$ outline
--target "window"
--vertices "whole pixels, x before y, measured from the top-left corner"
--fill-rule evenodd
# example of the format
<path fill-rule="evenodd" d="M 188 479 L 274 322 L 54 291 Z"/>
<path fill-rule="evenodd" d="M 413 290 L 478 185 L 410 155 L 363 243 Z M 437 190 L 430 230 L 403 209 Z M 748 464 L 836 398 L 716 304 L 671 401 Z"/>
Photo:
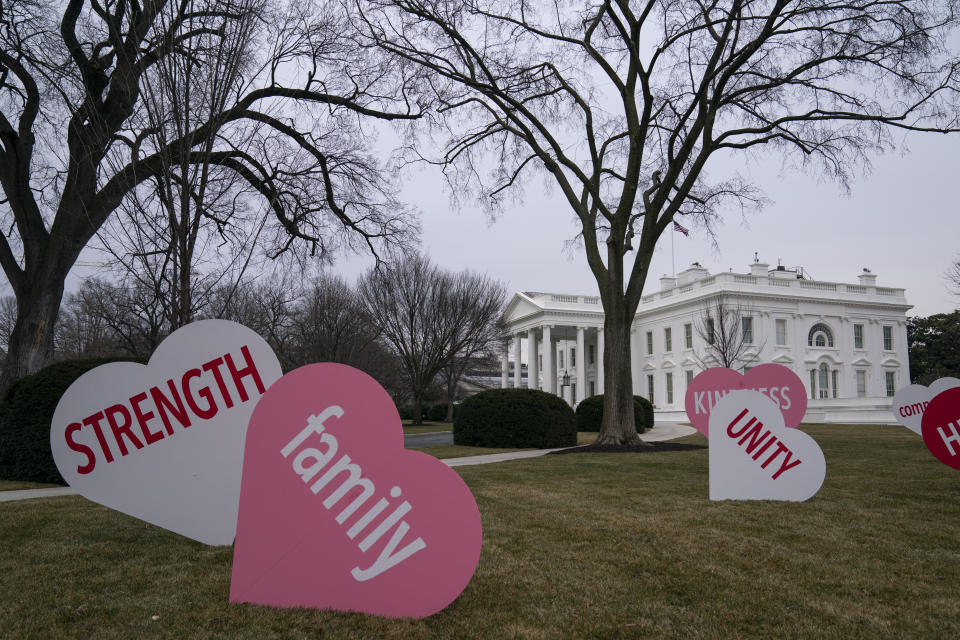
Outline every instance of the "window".
<path fill-rule="evenodd" d="M 752 317 L 743 317 L 741 320 L 742 328 L 743 344 L 753 344 L 753 336 Z"/>
<path fill-rule="evenodd" d="M 810 385 L 811 399 L 816 399 L 817 373 L 816 369 L 810 369 Z"/>
<path fill-rule="evenodd" d="M 595 395 L 596 395 L 595 390 L 595 382 L 591 381 L 590 383 L 589 381 L 589 394 L 591 397 Z"/>
<path fill-rule="evenodd" d="M 592 345 L 588 345 L 588 364 L 593 364 L 595 360 L 595 345 L 591 344 Z"/>
<path fill-rule="evenodd" d="M 664 329 L 665 352 L 672 352 L 672 328 L 668 327 Z"/>
<path fill-rule="evenodd" d="M 686 384 L 688 388 L 692 382 L 694 376 L 694 372 L 692 370 L 688 370 L 685 372 L 686 376 Z"/>
<path fill-rule="evenodd" d="M 786 345 L 786 319 L 778 319 L 775 321 L 776 329 L 776 345 L 781 346 Z"/>
<path fill-rule="evenodd" d="M 647 355 L 653 355 L 653 335 L 652 331 L 648 331 L 646 334 L 647 351 Z"/>
<path fill-rule="evenodd" d="M 672 373 L 665 373 L 666 391 L 666 401 L 668 405 L 673 405 L 673 378 Z"/>
<path fill-rule="evenodd" d="M 714 335 L 715 331 L 714 323 L 713 319 L 708 317 L 706 321 L 707 340 L 708 344 L 713 345 L 715 341 Z"/>
<path fill-rule="evenodd" d="M 839 370 L 835 369 L 831 371 L 832 375 L 832 398 L 838 398 L 839 374 Z"/>
<path fill-rule="evenodd" d="M 647 376 L 648 396 L 648 400 L 653 404 L 654 398 L 654 377 L 652 374 Z"/>
<path fill-rule="evenodd" d="M 564 352 L 562 349 L 559 353 L 559 359 L 558 364 L 560 369 L 564 369 Z"/>
<path fill-rule="evenodd" d="M 866 370 L 856 370 L 857 392 L 857 397 L 866 397 Z"/>
<path fill-rule="evenodd" d="M 808 337 L 808 346 L 827 347 L 834 348 L 834 341 L 832 333 L 829 327 L 822 323 L 818 323 L 811 327 Z"/>
<path fill-rule="evenodd" d="M 892 326 L 886 325 L 883 328 L 883 349 L 886 351 L 893 351 L 893 330 Z"/>
<path fill-rule="evenodd" d="M 570 352 L 570 366 L 575 368 L 576 364 L 576 349 L 571 347 Z"/>
<path fill-rule="evenodd" d="M 824 363 L 819 366 L 819 398 L 824 399 L 829 398 L 829 374 L 827 365 Z"/>
<path fill-rule="evenodd" d="M 863 336 L 863 324 L 853 324 L 854 336 L 854 349 L 863 349 L 863 343 L 864 345 Z"/>
<path fill-rule="evenodd" d="M 685 349 L 693 349 L 693 337 L 692 324 L 688 323 L 684 325 L 684 331 Z"/>
<path fill-rule="evenodd" d="M 895 372 L 891 371 L 885 372 L 886 392 L 887 397 L 893 397 L 896 391 L 895 382 Z"/>
<path fill-rule="evenodd" d="M 748 373 L 753 367 L 747 366 L 743 366 L 742 371 L 744 375 Z"/>
<path fill-rule="evenodd" d="M 574 403 L 578 402 L 577 401 L 577 386 L 574 382 L 572 385 L 571 383 L 571 398 Z"/>
<path fill-rule="evenodd" d="M 543 369 L 543 358 L 542 354 L 538 354 L 538 368 L 541 372 Z"/>

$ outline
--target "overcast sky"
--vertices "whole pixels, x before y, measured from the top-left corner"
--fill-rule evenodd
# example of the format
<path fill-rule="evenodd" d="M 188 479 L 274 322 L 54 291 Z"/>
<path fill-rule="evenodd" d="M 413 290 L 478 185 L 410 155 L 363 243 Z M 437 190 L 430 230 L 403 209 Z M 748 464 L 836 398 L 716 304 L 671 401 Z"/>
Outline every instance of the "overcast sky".
<path fill-rule="evenodd" d="M 951 311 L 960 306 L 960 299 L 949 291 L 944 274 L 960 251 L 960 209 L 957 198 L 960 187 L 960 137 L 912 134 L 905 141 L 908 152 L 895 151 L 875 158 L 872 174 L 854 181 L 848 197 L 836 183 L 798 172 L 784 172 L 775 156 L 746 167 L 771 201 L 763 211 L 744 216 L 732 208 L 718 228 L 716 250 L 704 229 L 692 225 L 690 237 L 674 234 L 676 272 L 697 260 L 711 271 L 747 272 L 755 251 L 763 263 L 802 266 L 817 280 L 852 283 L 865 266 L 877 275 L 878 286 L 905 288 L 908 302 L 915 306 L 908 315 L 927 315 Z M 526 185 L 524 203 L 509 207 L 493 223 L 478 206 L 452 210 L 442 180 L 428 169 L 410 175 L 405 180 L 404 199 L 421 209 L 423 226 L 422 247 L 436 263 L 451 270 L 468 268 L 485 272 L 505 282 L 510 291 L 537 291 L 595 295 L 598 290 L 581 249 L 565 251 L 566 241 L 577 233 L 571 209 L 555 196 L 545 192 L 542 180 Z M 671 273 L 671 238 L 665 233 L 658 246 L 644 293 L 659 290 L 659 277 Z M 339 259 L 334 269 L 352 278 L 370 263 L 362 258 Z M 733 169 L 716 164 L 708 169 L 717 180 Z"/>

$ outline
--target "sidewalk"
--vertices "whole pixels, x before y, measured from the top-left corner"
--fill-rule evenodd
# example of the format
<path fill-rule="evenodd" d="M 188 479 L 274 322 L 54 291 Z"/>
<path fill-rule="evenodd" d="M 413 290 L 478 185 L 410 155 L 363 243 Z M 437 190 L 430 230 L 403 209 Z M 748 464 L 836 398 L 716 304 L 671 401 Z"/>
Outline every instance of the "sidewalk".
<path fill-rule="evenodd" d="M 509 460 L 530 458 L 542 456 L 557 449 L 544 449 L 522 451 L 445 459 L 441 461 L 452 467 L 485 464 Z M 0 491 L 0 502 L 6 502 L 30 499 L 71 495 L 79 494 L 76 490 L 70 487 L 56 487 L 49 488 L 7 491 Z M 696 429 L 687 425 L 672 423 L 657 425 L 651 430 L 641 435 L 641 439 L 648 442 L 657 442 L 679 438 L 696 433 Z"/>

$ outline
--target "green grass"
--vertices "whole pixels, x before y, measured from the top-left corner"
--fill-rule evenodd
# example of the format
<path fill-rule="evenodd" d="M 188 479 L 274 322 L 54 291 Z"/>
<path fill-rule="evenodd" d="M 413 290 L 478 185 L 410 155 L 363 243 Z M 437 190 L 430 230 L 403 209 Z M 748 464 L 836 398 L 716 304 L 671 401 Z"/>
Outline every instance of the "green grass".
<path fill-rule="evenodd" d="M 0 491 L 5 491 L 31 489 L 54 487 L 58 487 L 62 485 L 9 480 L 0 480 Z"/>
<path fill-rule="evenodd" d="M 408 435 L 426 433 L 441 432 L 452 431 L 452 423 L 434 422 L 426 421 L 421 425 L 413 426 L 410 420 L 402 421 L 404 435 Z"/>
<path fill-rule="evenodd" d="M 945 638 L 960 638 L 960 473 L 934 460 L 916 434 L 900 427 L 805 427 L 820 442 L 827 460 L 827 478 L 821 491 L 806 503 L 708 501 L 707 450 L 657 453 L 553 456 L 456 469 L 474 491 L 484 522 L 484 544 L 477 573 L 462 595 L 447 609 L 424 620 L 390 620 L 366 615 L 227 604 L 232 549 L 207 547 L 74 497 L 0 504 L 0 638 L 719 638 Z M 699 433 L 683 441 L 704 443 Z"/>
<path fill-rule="evenodd" d="M 411 447 L 408 448 L 426 453 L 440 459 L 475 456 L 529 450 L 529 449 L 479 447 L 455 445 L 429 445 L 431 446 Z M 589 444 L 595 441 L 598 434 L 597 432 L 578 432 L 578 445 Z"/>

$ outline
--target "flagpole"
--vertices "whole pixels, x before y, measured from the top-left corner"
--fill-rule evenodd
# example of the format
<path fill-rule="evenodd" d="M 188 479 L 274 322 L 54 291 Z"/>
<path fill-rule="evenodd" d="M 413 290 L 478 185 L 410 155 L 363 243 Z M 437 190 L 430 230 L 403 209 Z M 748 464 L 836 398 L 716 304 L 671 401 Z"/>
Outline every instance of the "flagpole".
<path fill-rule="evenodd" d="M 672 268 L 672 277 L 676 278 L 675 267 L 674 238 L 675 233 L 677 229 L 671 224 L 671 246 Z"/>

